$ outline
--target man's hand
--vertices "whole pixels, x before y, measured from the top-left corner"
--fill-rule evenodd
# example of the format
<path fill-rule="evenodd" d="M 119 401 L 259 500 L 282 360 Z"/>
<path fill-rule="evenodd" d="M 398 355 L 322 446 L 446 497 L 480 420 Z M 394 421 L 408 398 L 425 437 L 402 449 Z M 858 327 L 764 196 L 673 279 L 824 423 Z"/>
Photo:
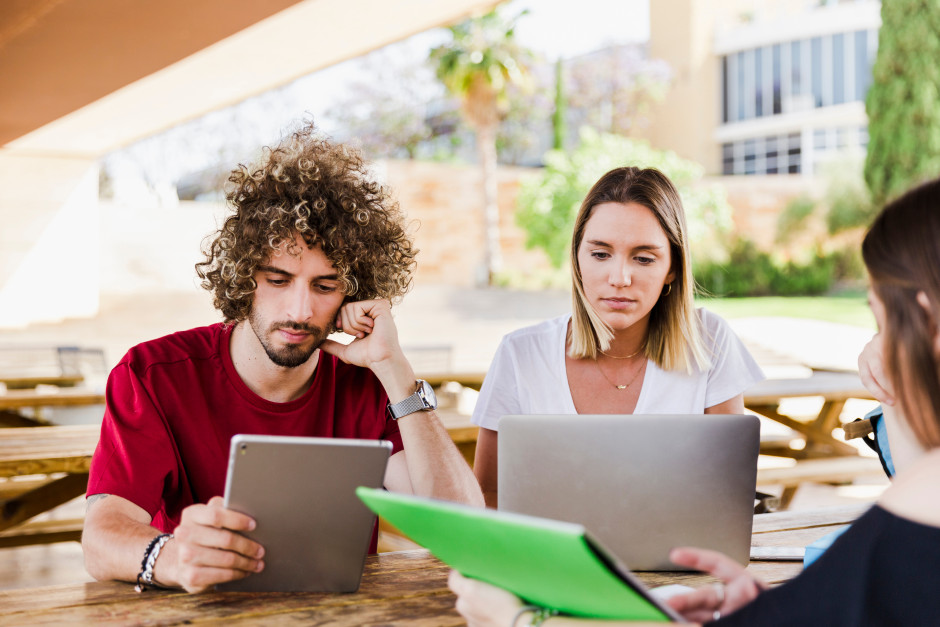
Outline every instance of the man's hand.
<path fill-rule="evenodd" d="M 397 329 L 392 318 L 391 307 L 388 301 L 378 299 L 348 303 L 339 309 L 336 321 L 336 328 L 356 338 L 347 345 L 331 340 L 324 340 L 320 348 L 349 364 L 372 369 L 380 365 L 403 359 L 403 354 L 399 345 Z"/>
<path fill-rule="evenodd" d="M 254 530 L 256 522 L 248 516 L 223 507 L 223 499 L 217 496 L 212 498 L 208 504 L 194 504 L 183 510 L 180 524 L 174 531 L 174 540 L 169 544 L 175 544 L 176 564 L 164 563 L 165 569 L 160 570 L 161 560 L 156 561 L 155 580 L 161 583 L 176 583 L 190 592 L 203 592 L 216 584 L 240 579 L 263 569 L 264 547 L 237 532 Z"/>
<path fill-rule="evenodd" d="M 884 405 L 893 406 L 896 401 L 893 388 L 884 369 L 883 348 L 883 338 L 881 333 L 876 333 L 863 349 L 858 358 L 858 364 L 859 374 L 863 384 L 873 397 Z"/>
<path fill-rule="evenodd" d="M 666 602 L 687 620 L 702 623 L 714 620 L 718 611 L 722 615 L 728 614 L 751 602 L 762 591 L 766 589 L 766 585 L 746 572 L 744 567 L 722 553 L 704 549 L 681 547 L 670 552 L 670 560 L 679 565 L 705 572 L 721 580 L 724 583 L 701 587 L 690 593 L 677 595 L 669 598 Z"/>

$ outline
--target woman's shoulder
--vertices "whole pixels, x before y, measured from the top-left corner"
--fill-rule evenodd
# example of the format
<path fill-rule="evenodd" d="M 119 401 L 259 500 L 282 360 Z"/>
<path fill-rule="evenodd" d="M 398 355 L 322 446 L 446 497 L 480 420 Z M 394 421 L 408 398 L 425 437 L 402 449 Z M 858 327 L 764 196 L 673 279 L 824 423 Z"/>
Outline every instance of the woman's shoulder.
<path fill-rule="evenodd" d="M 703 328 L 707 331 L 712 331 L 718 329 L 726 329 L 730 328 L 726 320 L 717 314 L 703 307 L 697 307 L 696 312 L 697 316 Z"/>
<path fill-rule="evenodd" d="M 878 503 L 884 509 L 896 516 L 921 524 L 940 528 L 940 449 L 933 449 L 896 475 L 891 485 L 883 494 Z"/>

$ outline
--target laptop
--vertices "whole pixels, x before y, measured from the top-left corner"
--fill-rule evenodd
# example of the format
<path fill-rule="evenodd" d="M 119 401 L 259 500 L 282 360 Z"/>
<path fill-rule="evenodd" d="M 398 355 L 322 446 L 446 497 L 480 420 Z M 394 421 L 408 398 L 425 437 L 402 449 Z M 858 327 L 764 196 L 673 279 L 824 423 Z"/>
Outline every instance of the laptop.
<path fill-rule="evenodd" d="M 498 469 L 498 506 L 501 510 L 581 524 L 631 570 L 685 570 L 669 561 L 668 552 L 676 546 L 693 546 L 721 551 L 745 565 L 749 558 L 759 446 L 759 419 L 750 415 L 504 415 L 499 424 Z"/>
<path fill-rule="evenodd" d="M 392 446 L 388 441 L 281 436 L 237 435 L 232 438 L 224 499 L 226 507 L 245 513 L 256 519 L 256 529 L 246 535 L 265 547 L 265 569 L 239 580 L 218 585 L 218 590 L 263 591 L 350 592 L 358 589 L 376 518 L 354 493 L 357 486 L 381 487 Z"/>

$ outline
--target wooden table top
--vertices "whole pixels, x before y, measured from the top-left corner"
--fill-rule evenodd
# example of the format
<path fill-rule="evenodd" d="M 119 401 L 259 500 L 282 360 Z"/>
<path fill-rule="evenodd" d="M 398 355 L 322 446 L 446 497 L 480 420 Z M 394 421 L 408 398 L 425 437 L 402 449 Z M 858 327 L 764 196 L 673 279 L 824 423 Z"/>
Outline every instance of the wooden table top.
<path fill-rule="evenodd" d="M 828 400 L 844 401 L 851 398 L 872 399 L 871 393 L 864 387 L 858 374 L 845 372 L 818 372 L 809 377 L 785 379 L 767 379 L 756 383 L 744 391 L 744 401 L 746 406 L 776 404 L 783 398 L 822 396 Z"/>
<path fill-rule="evenodd" d="M 82 406 L 104 404 L 106 399 L 104 393 L 82 388 L 64 388 L 53 391 L 39 391 L 27 389 L 19 390 L 11 390 L 0 395 L 0 410 L 16 410 L 29 407 L 66 406 Z"/>
<path fill-rule="evenodd" d="M 100 431 L 100 425 L 80 425 L 76 426 L 62 426 L 11 428 L 0 429 L 0 477 L 41 474 L 87 472 L 90 465 L 91 457 L 98 442 Z"/>
<path fill-rule="evenodd" d="M 131 584 L 108 582 L 77 584 L 0 592 L 5 624 L 30 625 L 40 624 L 105 625 L 138 623 L 171 624 L 236 623 L 240 625 L 263 625 L 328 624 L 336 626 L 405 624 L 412 625 L 463 625 L 454 608 L 455 599 L 446 586 L 448 568 L 423 549 L 368 556 L 359 592 L 349 594 L 307 593 L 254 593 L 216 592 L 194 595 L 173 591 L 149 591 L 141 595 L 134 592 Z M 764 546 L 803 546 L 847 524 L 863 512 L 866 505 L 757 515 L 754 524 L 754 544 Z M 748 569 L 773 585 L 788 580 L 803 570 L 800 562 L 752 562 Z M 693 573 L 644 573 L 636 575 L 649 586 L 677 583 L 694 586 L 714 581 L 709 576 Z"/>
<path fill-rule="evenodd" d="M 14 376 L 0 375 L 0 383 L 4 384 L 9 390 L 30 389 L 36 388 L 39 385 L 51 385 L 59 387 L 73 387 L 83 382 L 85 378 L 81 375 L 59 375 L 37 376 Z"/>

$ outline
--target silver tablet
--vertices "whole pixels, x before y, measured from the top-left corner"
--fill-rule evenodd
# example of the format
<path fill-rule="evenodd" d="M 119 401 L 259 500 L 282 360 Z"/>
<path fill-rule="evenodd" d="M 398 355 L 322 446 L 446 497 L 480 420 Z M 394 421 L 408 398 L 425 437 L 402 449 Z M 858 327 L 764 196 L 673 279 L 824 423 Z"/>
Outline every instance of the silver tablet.
<path fill-rule="evenodd" d="M 264 571 L 217 587 L 221 590 L 347 592 L 357 591 L 374 527 L 375 515 L 354 495 L 357 486 L 381 488 L 392 445 L 389 441 L 249 435 L 237 435 L 232 438 L 224 499 L 226 507 L 252 516 L 257 521 L 257 528 L 247 535 L 265 547 Z"/>

